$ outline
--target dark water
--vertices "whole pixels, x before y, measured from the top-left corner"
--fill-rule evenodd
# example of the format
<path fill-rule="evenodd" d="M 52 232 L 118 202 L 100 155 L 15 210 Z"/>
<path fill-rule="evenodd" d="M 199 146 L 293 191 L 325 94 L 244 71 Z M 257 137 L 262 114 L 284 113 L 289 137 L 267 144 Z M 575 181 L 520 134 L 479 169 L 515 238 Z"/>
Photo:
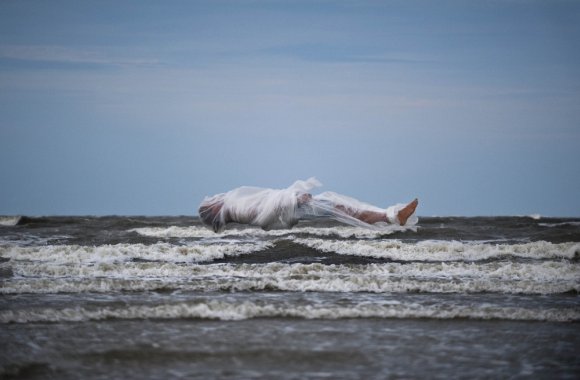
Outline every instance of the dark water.
<path fill-rule="evenodd" d="M 369 231 L 318 221 L 298 224 L 293 230 L 271 231 L 235 226 L 218 235 L 202 227 L 195 217 L 68 217 L 14 218 L 0 217 L 0 378 L 94 378 L 301 379 L 466 378 L 578 378 L 580 374 L 580 328 L 580 219 L 512 217 L 492 218 L 421 218 L 416 229 Z"/>

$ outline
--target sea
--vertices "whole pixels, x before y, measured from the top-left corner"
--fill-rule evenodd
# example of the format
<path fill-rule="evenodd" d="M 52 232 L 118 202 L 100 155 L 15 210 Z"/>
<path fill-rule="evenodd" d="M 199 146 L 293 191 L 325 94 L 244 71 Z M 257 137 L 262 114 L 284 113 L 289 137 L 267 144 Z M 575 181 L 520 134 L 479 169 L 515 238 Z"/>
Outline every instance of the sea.
<path fill-rule="evenodd" d="M 450 379 L 499 378 L 580 379 L 580 218 L 550 218 L 534 215 L 518 217 L 421 217 L 417 226 L 370 231 L 321 220 L 301 222 L 291 230 L 267 230 L 234 224 L 219 235 L 204 227 L 196 216 L 167 217 L 0 217 L 0 379 Z"/>

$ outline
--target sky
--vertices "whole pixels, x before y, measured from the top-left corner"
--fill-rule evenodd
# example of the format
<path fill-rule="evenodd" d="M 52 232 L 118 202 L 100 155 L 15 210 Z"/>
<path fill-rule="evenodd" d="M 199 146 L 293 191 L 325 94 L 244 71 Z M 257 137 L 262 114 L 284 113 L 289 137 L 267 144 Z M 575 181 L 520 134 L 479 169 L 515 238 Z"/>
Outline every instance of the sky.
<path fill-rule="evenodd" d="M 475 1 L 249 1 L 75 1 L 0 1 L 0 215 L 195 215 L 203 197 L 245 185 L 282 188 L 313 175 L 325 185 L 319 191 L 335 191 L 383 207 L 419 197 L 419 216 L 533 215 L 580 217 L 580 1 L 489 0 Z"/>

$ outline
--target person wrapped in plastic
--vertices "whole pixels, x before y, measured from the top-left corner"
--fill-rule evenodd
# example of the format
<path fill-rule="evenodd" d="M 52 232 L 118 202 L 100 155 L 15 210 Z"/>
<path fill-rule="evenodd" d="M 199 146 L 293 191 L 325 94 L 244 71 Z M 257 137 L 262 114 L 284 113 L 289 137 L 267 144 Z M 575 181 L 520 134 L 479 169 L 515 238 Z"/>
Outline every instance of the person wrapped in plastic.
<path fill-rule="evenodd" d="M 228 223 L 246 224 L 260 227 L 265 230 L 276 229 L 288 229 L 293 227 L 299 220 L 320 217 L 330 218 L 349 225 L 366 228 L 379 229 L 386 224 L 403 226 L 416 224 L 418 219 L 415 215 L 415 210 L 418 204 L 417 198 L 408 204 L 399 204 L 383 209 L 334 192 L 326 192 L 313 196 L 309 190 L 323 185 L 313 177 L 305 181 L 300 179 L 286 189 L 273 189 L 243 186 L 230 191 L 205 198 L 199 208 L 199 215 L 204 224 L 212 228 L 216 233 L 223 231 Z"/>

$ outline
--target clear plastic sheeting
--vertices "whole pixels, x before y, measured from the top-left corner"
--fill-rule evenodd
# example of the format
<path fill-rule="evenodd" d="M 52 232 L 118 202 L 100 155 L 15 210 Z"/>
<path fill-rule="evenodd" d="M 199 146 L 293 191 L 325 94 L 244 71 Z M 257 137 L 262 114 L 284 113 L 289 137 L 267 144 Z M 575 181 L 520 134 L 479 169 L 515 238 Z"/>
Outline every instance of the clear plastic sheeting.
<path fill-rule="evenodd" d="M 372 229 L 382 229 L 387 228 L 391 225 L 399 225 L 396 213 L 406 205 L 400 204 L 384 209 L 362 202 L 350 197 L 331 192 L 326 192 L 314 196 L 310 195 L 311 190 L 322 185 L 317 179 L 312 177 L 307 180 L 299 180 L 286 189 L 272 189 L 243 186 L 230 191 L 205 198 L 199 208 L 199 214 L 202 221 L 216 232 L 223 231 L 228 223 L 232 222 L 257 226 L 266 230 L 291 228 L 302 219 L 311 219 L 321 217 L 332 219 L 353 226 Z M 417 223 L 417 217 L 413 214 L 407 221 L 406 226 L 411 226 Z M 370 218 L 360 218 L 363 214 L 370 215 L 378 221 L 371 223 L 364 221 Z"/>

